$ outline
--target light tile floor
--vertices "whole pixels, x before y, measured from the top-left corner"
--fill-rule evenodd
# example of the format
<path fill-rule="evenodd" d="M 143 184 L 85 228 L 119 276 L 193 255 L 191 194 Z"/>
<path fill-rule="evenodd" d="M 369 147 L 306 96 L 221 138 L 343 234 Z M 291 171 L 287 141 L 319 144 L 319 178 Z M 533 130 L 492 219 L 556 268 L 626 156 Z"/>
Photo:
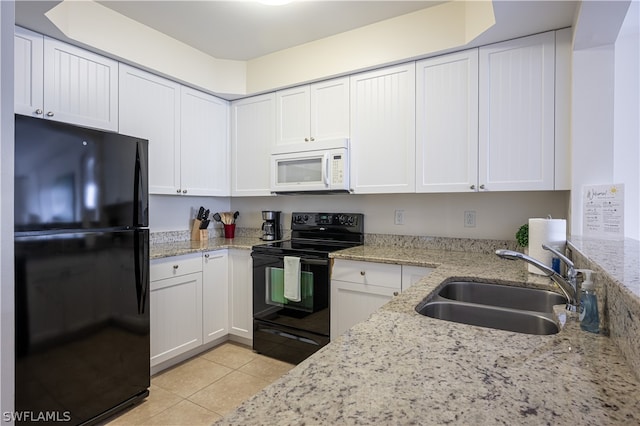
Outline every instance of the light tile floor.
<path fill-rule="evenodd" d="M 146 400 L 106 422 L 108 426 L 125 425 L 170 425 L 181 426 L 210 425 L 234 409 L 241 403 L 293 368 L 293 365 L 254 353 L 249 347 L 232 342 L 227 342 L 221 345 L 152 377 L 149 396 Z"/>

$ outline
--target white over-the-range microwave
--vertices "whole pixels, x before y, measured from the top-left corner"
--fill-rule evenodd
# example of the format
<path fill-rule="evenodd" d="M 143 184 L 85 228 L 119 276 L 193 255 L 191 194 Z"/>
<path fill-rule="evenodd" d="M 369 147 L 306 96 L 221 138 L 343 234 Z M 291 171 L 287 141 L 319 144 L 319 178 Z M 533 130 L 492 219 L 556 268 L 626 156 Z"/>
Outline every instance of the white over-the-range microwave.
<path fill-rule="evenodd" d="M 281 147 L 271 155 L 271 193 L 295 193 L 322 192 L 326 193 L 349 192 L 349 152 L 347 139 L 339 140 Z"/>

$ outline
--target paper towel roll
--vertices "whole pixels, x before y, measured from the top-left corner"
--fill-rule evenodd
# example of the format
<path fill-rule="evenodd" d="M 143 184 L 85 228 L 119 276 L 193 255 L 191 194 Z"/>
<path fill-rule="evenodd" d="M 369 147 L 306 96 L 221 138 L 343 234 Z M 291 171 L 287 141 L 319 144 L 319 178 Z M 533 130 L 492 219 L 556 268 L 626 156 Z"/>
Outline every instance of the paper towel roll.
<path fill-rule="evenodd" d="M 529 256 L 535 258 L 551 268 L 553 255 L 551 252 L 542 248 L 542 243 L 550 246 L 564 253 L 566 242 L 566 219 L 561 219 L 529 218 Z M 529 264 L 528 271 L 537 274 L 546 275 L 539 269 L 534 266 Z"/>

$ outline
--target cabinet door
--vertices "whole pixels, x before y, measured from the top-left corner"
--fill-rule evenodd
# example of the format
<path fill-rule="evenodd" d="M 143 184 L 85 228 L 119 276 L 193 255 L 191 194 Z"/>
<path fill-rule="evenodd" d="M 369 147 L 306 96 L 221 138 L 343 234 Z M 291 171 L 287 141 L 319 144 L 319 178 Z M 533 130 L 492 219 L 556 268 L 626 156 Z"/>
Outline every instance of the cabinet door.
<path fill-rule="evenodd" d="M 226 336 L 228 333 L 228 299 L 228 274 L 229 268 L 227 250 L 216 251 L 208 252 L 203 255 L 203 289 L 202 293 L 203 317 L 203 343 L 207 343 L 219 338 Z"/>
<path fill-rule="evenodd" d="M 310 141 L 310 90 L 308 85 L 306 85 L 276 92 L 276 144 L 279 146 L 284 145 L 305 143 Z"/>
<path fill-rule="evenodd" d="M 406 265 L 402 265 L 402 291 L 404 291 L 419 281 L 426 276 L 430 274 L 433 270 L 432 268 L 416 266 Z"/>
<path fill-rule="evenodd" d="M 180 184 L 180 85 L 168 80 L 120 63 L 120 133 L 143 138 L 149 140 L 149 193 L 154 194 L 172 194 L 181 193 Z"/>
<path fill-rule="evenodd" d="M 344 139 L 349 138 L 350 133 L 349 120 L 349 77 L 344 77 L 310 85 L 310 137 L 311 141 L 320 141 L 336 139 Z"/>
<path fill-rule="evenodd" d="M 181 155 L 181 179 L 180 187 L 183 194 L 202 196 L 229 196 L 229 189 L 228 167 L 229 161 L 228 146 L 229 142 L 228 133 L 229 105 L 227 101 L 184 86 L 181 89 Z"/>
<path fill-rule="evenodd" d="M 364 321 L 374 312 L 390 300 L 397 294 L 399 290 L 388 287 L 361 284 L 350 282 L 335 280 L 331 280 L 331 340 L 335 339 L 357 323 Z"/>
<path fill-rule="evenodd" d="M 159 364 L 189 350 L 196 348 L 202 344 L 202 273 L 199 272 L 151 282 L 150 303 L 151 329 L 151 366 Z"/>
<path fill-rule="evenodd" d="M 229 314 L 230 334 L 251 340 L 253 336 L 252 295 L 253 291 L 252 286 L 252 261 L 249 250 L 229 250 L 229 259 L 230 270 L 229 279 L 230 284 L 229 295 L 229 304 L 230 310 Z"/>
<path fill-rule="evenodd" d="M 275 143 L 276 136 L 275 105 L 276 105 L 274 93 L 259 96 L 232 102 L 231 149 L 231 196 L 259 196 L 270 195 L 270 161 L 271 151 Z"/>
<path fill-rule="evenodd" d="M 23 115 L 38 117 L 43 117 L 43 81 L 44 77 L 43 72 L 43 36 L 28 30 L 15 26 L 14 47 L 14 95 L 15 113 Z"/>
<path fill-rule="evenodd" d="M 355 193 L 403 193 L 415 191 L 415 63 L 403 65 L 355 75 L 351 77 L 350 85 L 351 95 L 351 183 Z"/>
<path fill-rule="evenodd" d="M 478 50 L 473 50 L 442 56 L 417 62 L 416 109 L 417 116 L 416 131 L 416 192 L 467 192 L 477 190 L 478 154 Z"/>
<path fill-rule="evenodd" d="M 44 110 L 45 118 L 96 128 L 118 132 L 118 62 L 56 40 L 44 37 Z"/>
<path fill-rule="evenodd" d="M 530 190 L 554 190 L 554 80 L 555 58 L 555 34 L 551 32 L 500 43 L 480 48 L 479 139 L 479 184 L 489 191 Z"/>

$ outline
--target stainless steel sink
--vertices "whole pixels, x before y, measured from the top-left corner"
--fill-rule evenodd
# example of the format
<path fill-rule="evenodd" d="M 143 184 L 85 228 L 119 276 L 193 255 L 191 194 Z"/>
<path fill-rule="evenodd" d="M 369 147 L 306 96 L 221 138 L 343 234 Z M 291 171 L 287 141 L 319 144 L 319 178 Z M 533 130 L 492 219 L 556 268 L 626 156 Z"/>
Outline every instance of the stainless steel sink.
<path fill-rule="evenodd" d="M 567 301 L 565 297 L 555 292 L 544 290 L 470 281 L 455 281 L 446 284 L 437 295 L 447 299 L 465 302 L 522 310 L 541 312 L 553 312 L 553 305 L 566 304 Z"/>
<path fill-rule="evenodd" d="M 453 281 L 445 284 L 437 294 L 430 298 L 426 299 L 416 306 L 415 310 L 420 314 L 433 318 L 460 323 L 528 334 L 543 335 L 557 334 L 560 330 L 553 313 L 553 305 L 566 303 L 566 297 L 550 291 L 509 286 L 499 284 L 470 281 Z"/>

